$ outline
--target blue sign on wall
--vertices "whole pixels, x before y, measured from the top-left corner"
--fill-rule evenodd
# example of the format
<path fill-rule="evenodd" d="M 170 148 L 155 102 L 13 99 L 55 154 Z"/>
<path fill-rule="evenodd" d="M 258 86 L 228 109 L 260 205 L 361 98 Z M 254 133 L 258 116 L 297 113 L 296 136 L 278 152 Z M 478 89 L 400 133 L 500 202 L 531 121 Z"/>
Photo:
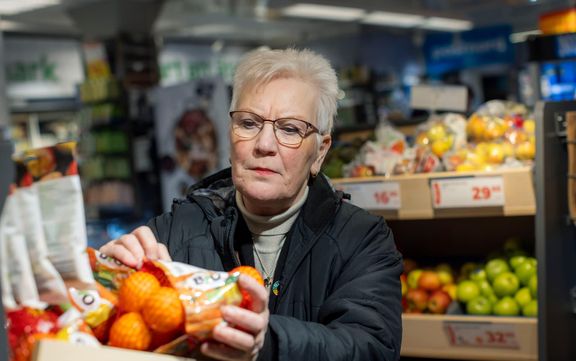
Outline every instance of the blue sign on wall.
<path fill-rule="evenodd" d="M 508 64 L 513 62 L 514 58 L 511 44 L 509 39 L 511 32 L 511 27 L 506 25 L 483 28 L 457 33 L 436 33 L 428 34 L 425 39 L 424 48 L 427 70 L 428 74 L 433 75 L 438 75 L 443 73 L 486 65 L 497 64 Z"/>

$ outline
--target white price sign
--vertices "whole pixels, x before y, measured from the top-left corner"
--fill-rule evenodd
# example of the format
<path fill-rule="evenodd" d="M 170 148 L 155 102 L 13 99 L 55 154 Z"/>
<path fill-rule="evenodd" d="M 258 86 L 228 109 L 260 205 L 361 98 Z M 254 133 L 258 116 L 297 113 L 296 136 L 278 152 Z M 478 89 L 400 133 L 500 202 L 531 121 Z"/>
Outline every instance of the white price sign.
<path fill-rule="evenodd" d="M 401 200 L 400 187 L 398 182 L 380 182 L 347 183 L 345 184 L 340 184 L 335 187 L 351 195 L 351 202 L 361 208 L 373 210 L 398 210 L 401 206 Z"/>
<path fill-rule="evenodd" d="M 488 322 L 454 322 L 446 321 L 444 324 L 444 330 L 449 342 L 453 346 L 463 346 L 485 348 L 501 348 L 518 349 L 519 345 L 515 325 L 509 324 L 496 324 Z"/>
<path fill-rule="evenodd" d="M 433 204 L 433 208 L 461 208 L 482 207 L 503 206 L 505 201 L 503 180 L 501 176 L 491 176 L 489 177 L 469 177 L 445 179 L 432 179 L 430 184 Z"/>

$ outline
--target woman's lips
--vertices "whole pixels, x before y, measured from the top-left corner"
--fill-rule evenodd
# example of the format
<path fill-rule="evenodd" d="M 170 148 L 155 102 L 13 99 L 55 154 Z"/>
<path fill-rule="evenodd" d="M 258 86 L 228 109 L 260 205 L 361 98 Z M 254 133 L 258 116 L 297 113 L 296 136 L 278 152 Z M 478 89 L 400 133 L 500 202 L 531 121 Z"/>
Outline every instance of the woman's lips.
<path fill-rule="evenodd" d="M 267 175 L 271 175 L 277 173 L 272 170 L 267 168 L 263 168 L 257 167 L 259 168 L 253 168 L 253 172 L 254 170 L 257 174 L 265 176 Z"/>

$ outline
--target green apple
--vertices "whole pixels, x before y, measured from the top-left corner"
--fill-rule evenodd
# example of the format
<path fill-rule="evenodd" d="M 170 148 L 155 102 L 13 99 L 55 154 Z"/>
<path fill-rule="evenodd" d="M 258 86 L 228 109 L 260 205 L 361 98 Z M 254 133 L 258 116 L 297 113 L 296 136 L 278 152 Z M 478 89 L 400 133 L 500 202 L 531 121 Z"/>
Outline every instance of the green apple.
<path fill-rule="evenodd" d="M 528 257 L 527 260 L 527 262 L 531 263 L 535 266 L 537 267 L 537 262 L 536 258 L 530 257 Z"/>
<path fill-rule="evenodd" d="M 516 293 L 519 288 L 520 284 L 518 278 L 514 273 L 509 272 L 505 272 L 498 275 L 495 279 L 492 284 L 494 292 L 498 297 L 512 296 Z"/>
<path fill-rule="evenodd" d="M 528 258 L 522 255 L 518 255 L 510 258 L 509 262 L 511 266 L 514 270 L 521 264 L 525 262 L 527 259 Z"/>
<path fill-rule="evenodd" d="M 481 268 L 477 268 L 470 273 L 469 278 L 474 281 L 479 282 L 477 281 L 487 280 L 487 275 L 485 270 Z"/>
<path fill-rule="evenodd" d="M 532 297 L 535 299 L 537 298 L 537 288 L 538 279 L 537 281 L 537 276 L 535 273 L 530 279 L 528 283 L 528 286 L 531 292 Z"/>
<path fill-rule="evenodd" d="M 437 270 L 437 275 L 440 280 L 441 285 L 445 285 L 454 283 L 454 278 L 451 272 L 441 269 L 443 270 Z"/>
<path fill-rule="evenodd" d="M 517 302 L 520 307 L 523 307 L 531 301 L 532 301 L 532 298 L 530 290 L 528 287 L 524 287 L 519 290 L 516 293 L 514 297 L 515 301 Z"/>
<path fill-rule="evenodd" d="M 462 302 L 467 302 L 479 296 L 480 294 L 480 289 L 474 281 L 466 280 L 459 283 L 457 287 L 457 299 Z"/>
<path fill-rule="evenodd" d="M 522 313 L 524 316 L 531 317 L 537 317 L 538 315 L 538 304 L 537 300 L 533 300 L 528 303 L 529 304 L 524 305 L 522 309 Z"/>
<path fill-rule="evenodd" d="M 516 302 L 512 297 L 506 296 L 498 301 L 493 308 L 494 314 L 500 316 L 515 316 L 519 315 L 520 310 Z"/>
<path fill-rule="evenodd" d="M 526 261 L 517 266 L 516 270 L 515 268 L 515 273 L 517 276 L 522 285 L 526 286 L 533 275 L 535 275 L 537 271 L 536 265 L 532 262 L 528 261 Z"/>
<path fill-rule="evenodd" d="M 407 279 L 407 283 L 408 287 L 414 289 L 418 288 L 418 285 L 419 279 L 423 271 L 424 270 L 419 269 L 415 269 L 408 273 Z"/>
<path fill-rule="evenodd" d="M 499 300 L 499 298 L 494 294 L 492 294 L 487 297 L 489 301 L 490 301 L 492 305 L 495 305 Z"/>
<path fill-rule="evenodd" d="M 469 276 L 471 272 L 480 267 L 480 265 L 476 263 L 472 262 L 467 262 L 462 265 L 460 271 L 460 275 L 463 279 L 467 279 Z"/>
<path fill-rule="evenodd" d="M 490 261 L 486 264 L 485 269 L 487 275 L 488 281 L 493 282 L 497 276 L 510 270 L 508 264 L 505 260 L 500 258 L 497 258 Z"/>
<path fill-rule="evenodd" d="M 492 304 L 489 299 L 483 296 L 479 296 L 474 298 L 466 303 L 466 313 L 473 315 L 490 315 L 492 311 Z"/>
<path fill-rule="evenodd" d="M 486 280 L 475 281 L 478 285 L 480 290 L 480 294 L 483 296 L 488 297 L 495 294 L 492 287 L 490 283 Z"/>

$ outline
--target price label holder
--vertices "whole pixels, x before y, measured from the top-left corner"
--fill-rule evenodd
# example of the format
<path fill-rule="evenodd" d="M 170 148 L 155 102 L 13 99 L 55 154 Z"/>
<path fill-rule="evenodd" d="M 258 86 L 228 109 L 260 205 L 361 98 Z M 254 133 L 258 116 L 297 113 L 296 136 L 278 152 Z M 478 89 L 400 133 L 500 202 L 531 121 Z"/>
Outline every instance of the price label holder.
<path fill-rule="evenodd" d="M 401 199 L 400 186 L 398 182 L 378 181 L 373 182 L 349 183 L 338 184 L 336 188 L 351 195 L 351 203 L 352 203 L 362 208 L 372 210 L 398 210 L 401 206 Z"/>
<path fill-rule="evenodd" d="M 443 327 L 449 342 L 453 346 L 459 346 L 487 348 L 519 349 L 519 345 L 516 327 L 514 324 L 505 324 L 486 322 L 469 322 L 445 321 Z"/>
<path fill-rule="evenodd" d="M 504 206 L 505 201 L 504 192 L 504 185 L 502 176 L 483 176 L 479 177 L 440 178 L 430 180 L 430 185 L 432 200 L 432 204 L 435 209 L 452 208 L 500 207 Z"/>

